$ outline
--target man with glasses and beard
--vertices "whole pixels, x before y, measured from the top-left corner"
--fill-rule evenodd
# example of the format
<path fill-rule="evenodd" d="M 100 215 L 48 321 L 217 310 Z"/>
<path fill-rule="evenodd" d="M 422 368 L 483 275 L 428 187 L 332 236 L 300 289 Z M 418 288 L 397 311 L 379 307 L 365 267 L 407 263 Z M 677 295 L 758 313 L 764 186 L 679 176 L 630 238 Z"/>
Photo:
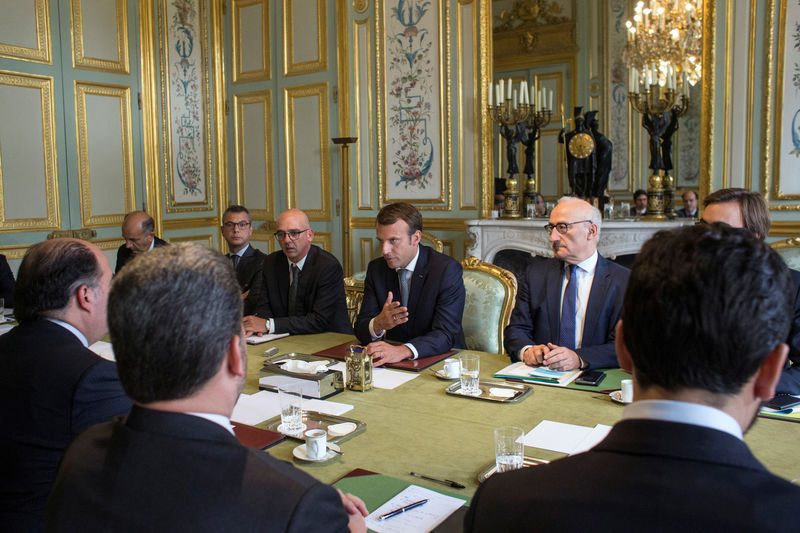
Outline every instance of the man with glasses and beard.
<path fill-rule="evenodd" d="M 618 366 L 614 344 L 616 324 L 620 317 L 623 296 L 630 271 L 599 255 L 597 247 L 601 224 L 601 213 L 589 203 L 573 197 L 563 197 L 553 210 L 546 226 L 555 257 L 530 264 L 520 280 L 516 304 L 509 323 L 505 330 L 505 347 L 512 360 L 522 361 L 531 366 L 544 365 L 553 370 L 563 371 L 581 368 L 609 368 Z"/>
<path fill-rule="evenodd" d="M 275 236 L 282 250 L 267 255 L 262 268 L 262 281 L 256 303 L 255 314 L 244 317 L 243 322 L 246 335 L 270 333 L 288 333 L 294 335 L 327 332 L 353 333 L 347 310 L 344 290 L 343 271 L 340 263 L 333 255 L 312 244 L 314 232 L 305 213 L 297 209 L 291 209 L 284 212 L 278 217 Z"/>

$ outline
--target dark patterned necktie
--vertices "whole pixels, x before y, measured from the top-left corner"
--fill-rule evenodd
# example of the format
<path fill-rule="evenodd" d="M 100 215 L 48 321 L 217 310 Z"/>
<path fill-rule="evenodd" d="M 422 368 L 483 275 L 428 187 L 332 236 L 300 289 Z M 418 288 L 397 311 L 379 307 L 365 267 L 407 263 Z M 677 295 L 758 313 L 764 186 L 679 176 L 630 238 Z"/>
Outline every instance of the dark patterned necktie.
<path fill-rule="evenodd" d="M 575 321 L 577 292 L 577 282 L 576 275 L 577 265 L 569 265 L 569 279 L 563 297 L 561 316 L 559 331 L 559 346 L 565 347 L 573 350 L 575 349 L 576 319 Z"/>
<path fill-rule="evenodd" d="M 232 262 L 233 267 L 236 272 L 240 260 L 240 256 L 236 254 L 229 254 Z"/>
<path fill-rule="evenodd" d="M 408 281 L 412 272 L 405 269 L 399 269 L 398 273 L 399 277 L 401 293 L 401 303 L 403 307 L 408 307 L 409 289 Z"/>
<path fill-rule="evenodd" d="M 300 271 L 296 264 L 291 264 L 291 268 L 292 278 L 289 288 L 288 297 L 288 312 L 289 316 L 294 316 L 296 308 L 297 290 L 299 282 L 299 273 Z"/>

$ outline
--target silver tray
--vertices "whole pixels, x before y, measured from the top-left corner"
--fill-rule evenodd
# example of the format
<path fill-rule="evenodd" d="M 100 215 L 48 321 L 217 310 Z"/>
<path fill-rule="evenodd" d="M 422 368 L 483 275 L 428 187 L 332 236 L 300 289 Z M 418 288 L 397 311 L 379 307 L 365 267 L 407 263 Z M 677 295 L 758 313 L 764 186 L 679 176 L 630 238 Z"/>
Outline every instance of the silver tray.
<path fill-rule="evenodd" d="M 494 461 L 476 475 L 480 484 L 496 473 L 496 463 Z M 550 461 L 527 456 L 523 456 L 523 468 L 544 464 L 548 464 Z"/>
<path fill-rule="evenodd" d="M 505 382 L 506 381 L 499 381 L 479 380 L 478 384 L 479 386 L 480 394 L 476 395 L 469 395 L 458 393 L 461 387 L 460 382 L 454 383 L 445 389 L 445 393 L 464 398 L 468 398 L 503 403 L 515 403 L 520 401 L 533 392 L 533 387 L 526 384 Z M 489 390 L 491 388 L 509 389 L 515 392 L 513 397 L 498 397 L 490 395 Z"/>
<path fill-rule="evenodd" d="M 307 425 L 303 431 L 311 429 L 323 429 L 327 431 L 328 426 L 346 422 L 356 423 L 356 429 L 346 435 L 334 437 L 329 437 L 327 441 L 337 443 L 344 442 L 366 430 L 366 423 L 355 419 L 313 411 L 303 410 L 303 424 Z M 279 415 L 266 421 L 265 429 L 283 434 L 288 437 L 300 441 L 304 441 L 304 437 L 302 433 L 285 433 L 277 429 L 281 422 L 281 417 Z"/>

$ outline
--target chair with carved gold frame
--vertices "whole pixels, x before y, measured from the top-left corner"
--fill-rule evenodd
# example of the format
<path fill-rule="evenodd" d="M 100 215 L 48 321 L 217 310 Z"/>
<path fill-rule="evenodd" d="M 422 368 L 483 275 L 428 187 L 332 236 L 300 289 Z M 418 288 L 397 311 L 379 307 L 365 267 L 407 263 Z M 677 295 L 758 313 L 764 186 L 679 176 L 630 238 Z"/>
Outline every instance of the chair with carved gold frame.
<path fill-rule="evenodd" d="M 516 277 L 510 272 L 500 267 L 482 261 L 472 256 L 461 262 L 463 270 L 463 278 L 466 294 L 462 325 L 468 349 L 503 354 L 503 349 L 504 330 L 508 323 L 514 306 L 518 287 Z"/>
<path fill-rule="evenodd" d="M 800 270 L 800 237 L 795 237 L 782 241 L 774 242 L 769 245 L 782 257 L 789 268 L 796 270 Z"/>
<path fill-rule="evenodd" d="M 421 233 L 421 243 L 427 245 L 431 246 L 434 250 L 438 252 L 443 253 L 444 249 L 444 245 L 443 241 L 437 238 L 431 234 L 423 231 Z"/>

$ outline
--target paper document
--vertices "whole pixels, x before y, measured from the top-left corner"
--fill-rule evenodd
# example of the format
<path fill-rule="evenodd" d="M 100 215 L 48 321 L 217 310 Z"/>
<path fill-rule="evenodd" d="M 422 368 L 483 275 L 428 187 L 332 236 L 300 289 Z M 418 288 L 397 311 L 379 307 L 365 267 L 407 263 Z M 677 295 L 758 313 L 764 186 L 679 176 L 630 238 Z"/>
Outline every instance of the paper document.
<path fill-rule="evenodd" d="M 264 334 L 260 336 L 254 335 L 249 336 L 246 340 L 247 344 L 255 345 L 279 339 L 284 337 L 289 336 L 289 333 L 282 333 L 278 334 Z"/>
<path fill-rule="evenodd" d="M 449 496 L 415 485 L 410 485 L 370 514 L 366 519 L 367 528 L 378 533 L 401 533 L 414 532 L 425 533 L 430 531 L 441 523 L 454 512 L 464 505 L 465 500 Z M 377 517 L 423 499 L 430 500 L 423 505 L 382 521 Z"/>
<path fill-rule="evenodd" d="M 115 362 L 115 357 L 112 344 L 104 341 L 98 341 L 93 344 L 89 346 L 89 349 L 101 357 L 110 361 Z"/>
<path fill-rule="evenodd" d="M 529 383 L 550 385 L 563 387 L 573 382 L 580 375 L 582 371 L 578 369 L 569 371 L 554 371 L 542 366 L 534 367 L 526 365 L 524 362 L 516 362 L 498 371 L 494 375 L 495 378 L 517 379 Z"/>
<path fill-rule="evenodd" d="M 378 367 L 373 369 L 373 384 L 375 388 L 386 389 L 391 390 L 419 376 L 418 372 L 416 373 L 392 370 Z M 328 367 L 332 370 L 342 371 L 345 382 L 347 378 L 346 371 L 346 365 L 343 361 Z"/>
<path fill-rule="evenodd" d="M 231 417 L 232 421 L 250 425 L 255 425 L 264 421 L 280 415 L 281 411 L 278 392 L 261 391 L 251 395 L 241 394 Z M 353 409 L 353 405 L 316 399 L 303 398 L 303 410 L 320 412 L 333 415 L 340 415 Z"/>
<path fill-rule="evenodd" d="M 4 334 L 9 331 L 15 327 L 15 326 L 16 325 L 8 323 L 10 324 L 6 324 L 0 325 L 0 335 Z"/>
<path fill-rule="evenodd" d="M 611 426 L 599 424 L 594 427 L 589 427 L 544 420 L 522 438 L 523 445 L 527 446 L 551 450 L 569 454 L 581 453 L 591 448 L 604 439 L 610 430 Z"/>

